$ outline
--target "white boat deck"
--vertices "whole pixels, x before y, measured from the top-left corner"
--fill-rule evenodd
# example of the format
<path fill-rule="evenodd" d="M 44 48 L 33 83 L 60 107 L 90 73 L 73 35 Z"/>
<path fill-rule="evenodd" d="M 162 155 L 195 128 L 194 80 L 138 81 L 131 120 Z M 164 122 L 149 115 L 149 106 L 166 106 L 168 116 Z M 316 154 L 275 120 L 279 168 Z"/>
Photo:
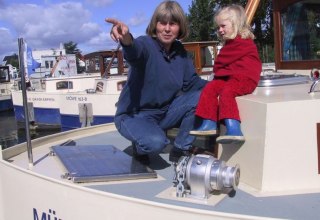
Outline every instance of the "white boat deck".
<path fill-rule="evenodd" d="M 61 144 L 70 139 L 74 140 L 77 145 L 112 145 L 118 149 L 130 155 L 131 149 L 131 143 L 119 135 L 113 124 L 102 125 L 65 132 L 38 139 L 33 141 L 33 152 L 34 166 L 29 168 L 28 157 L 23 144 L 2 151 L 4 160 L 0 161 L 0 191 L 3 195 L 0 201 L 0 213 L 2 208 L 7 211 L 3 214 L 6 220 L 15 219 L 28 212 L 36 212 L 40 220 L 41 213 L 49 214 L 51 209 L 55 209 L 56 216 L 51 214 L 51 218 L 58 216 L 62 219 L 90 219 L 105 219 L 106 215 L 113 219 L 122 219 L 135 215 L 140 219 L 162 219 L 166 217 L 186 219 L 268 219 L 272 218 L 283 219 L 301 219 L 316 220 L 320 219 L 320 178 L 318 173 L 317 160 L 316 133 L 313 128 L 316 121 L 320 122 L 320 114 L 318 114 L 320 94 L 308 94 L 310 84 L 297 85 L 269 88 L 258 88 L 253 95 L 241 97 L 238 101 L 243 120 L 243 129 L 246 139 L 245 144 L 235 150 L 235 146 L 219 146 L 218 158 L 226 161 L 227 165 L 239 164 L 241 168 L 240 185 L 234 194 L 214 193 L 208 199 L 176 198 L 173 184 L 174 166 L 168 161 L 170 145 L 159 155 L 152 157 L 149 167 L 157 172 L 157 178 L 130 180 L 94 182 L 88 183 L 74 183 L 69 179 L 60 178 L 67 172 L 58 157 L 50 155 L 50 147 Z M 20 215 L 14 212 L 7 213 L 15 207 L 20 207 L 17 198 L 28 204 L 26 210 Z M 276 122 L 281 117 L 285 116 L 285 111 L 288 116 L 280 120 L 280 124 L 285 124 L 280 131 Z M 292 111 L 300 116 L 294 118 L 292 126 L 290 120 Z M 300 127 L 299 135 L 293 132 L 297 128 L 292 128 L 295 123 Z M 132 160 L 132 169 L 135 169 L 136 160 Z M 313 125 L 305 127 L 304 121 Z M 307 146 L 300 146 L 304 140 Z M 97 213 L 92 218 L 91 213 Z M 279 114 L 272 114 L 275 110 Z M 124 209 L 130 214 L 125 214 Z M 283 142 L 289 143 L 283 146 Z"/>
<path fill-rule="evenodd" d="M 72 187 L 73 186 L 84 188 L 88 188 L 102 192 L 106 192 L 123 196 L 145 200 L 165 205 L 172 205 L 187 208 L 218 212 L 226 214 L 237 215 L 236 219 L 258 217 L 289 219 L 320 219 L 320 214 L 318 208 L 320 204 L 320 192 L 314 193 L 280 196 L 259 196 L 257 197 L 246 191 L 247 186 L 240 185 L 235 194 L 231 196 L 224 194 L 213 195 L 207 200 L 201 200 L 186 198 L 176 198 L 172 182 L 173 174 L 173 167 L 168 161 L 168 151 L 152 158 L 151 163 L 149 167 L 156 171 L 159 176 L 155 179 L 145 179 L 121 181 L 97 182 L 81 184 L 73 182 L 70 180 L 60 178 L 66 171 L 59 160 L 56 156 L 49 156 L 49 147 L 63 142 L 63 140 L 58 140 L 57 142 L 49 141 L 52 142 L 33 149 L 34 166 L 28 171 L 28 161 L 26 152 L 11 158 L 9 160 L 13 166 L 17 166 L 24 171 L 29 172 L 42 178 L 47 178 L 64 183 Z M 130 150 L 130 143 L 119 135 L 111 124 L 107 126 L 100 126 L 98 134 L 87 137 L 78 136 L 75 140 L 77 145 L 93 145 L 110 144 L 125 152 Z M 100 130 L 110 130 L 112 131 L 102 132 Z M 248 215 L 246 218 L 240 215 Z M 134 163 L 132 168 L 134 169 Z"/>

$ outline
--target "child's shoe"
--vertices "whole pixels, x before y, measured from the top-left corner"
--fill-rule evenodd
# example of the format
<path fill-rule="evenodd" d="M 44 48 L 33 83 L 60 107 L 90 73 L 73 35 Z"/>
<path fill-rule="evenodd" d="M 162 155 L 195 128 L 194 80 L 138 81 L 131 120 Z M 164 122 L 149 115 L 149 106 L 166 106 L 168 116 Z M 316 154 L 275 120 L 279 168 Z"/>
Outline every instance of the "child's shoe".
<path fill-rule="evenodd" d="M 225 119 L 225 123 L 226 127 L 227 130 L 225 135 L 221 136 L 219 136 L 216 140 L 217 143 L 224 144 L 236 144 L 245 142 L 245 139 L 241 130 L 240 123 L 240 121 L 233 119 Z"/>
<path fill-rule="evenodd" d="M 211 120 L 207 119 L 203 119 L 202 124 L 197 129 L 193 130 L 190 131 L 190 134 L 193 135 L 201 135 L 199 136 L 206 135 L 204 136 L 211 135 L 215 135 L 217 132 L 217 125 L 216 121 Z"/>

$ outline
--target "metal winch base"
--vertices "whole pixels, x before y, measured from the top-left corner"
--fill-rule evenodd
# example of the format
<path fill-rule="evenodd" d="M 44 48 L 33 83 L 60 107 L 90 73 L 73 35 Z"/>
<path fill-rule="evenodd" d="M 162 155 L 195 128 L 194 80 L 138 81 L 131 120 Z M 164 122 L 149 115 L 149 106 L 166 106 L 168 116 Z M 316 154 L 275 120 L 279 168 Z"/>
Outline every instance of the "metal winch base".
<path fill-rule="evenodd" d="M 197 155 L 193 155 L 189 157 L 181 157 L 175 168 L 175 176 L 174 181 L 176 184 L 176 197 L 190 197 L 195 198 L 206 199 L 215 191 L 230 191 L 236 189 L 239 183 L 240 175 L 240 169 L 238 165 L 233 167 L 229 166 L 226 166 L 225 162 L 217 159 L 212 156 L 203 154 L 199 154 Z"/>

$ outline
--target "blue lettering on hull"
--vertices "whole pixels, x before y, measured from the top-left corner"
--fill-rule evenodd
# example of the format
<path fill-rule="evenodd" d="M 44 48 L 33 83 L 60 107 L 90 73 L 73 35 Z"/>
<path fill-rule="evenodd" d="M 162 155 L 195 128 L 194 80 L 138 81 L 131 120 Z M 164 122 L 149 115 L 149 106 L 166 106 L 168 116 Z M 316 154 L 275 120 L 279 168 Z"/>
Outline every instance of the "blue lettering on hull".
<path fill-rule="evenodd" d="M 46 212 L 42 212 L 40 216 L 39 216 L 38 212 L 36 208 L 33 208 L 33 216 L 34 220 L 62 220 L 62 219 L 57 217 L 56 215 L 56 211 L 49 209 L 47 213 Z"/>

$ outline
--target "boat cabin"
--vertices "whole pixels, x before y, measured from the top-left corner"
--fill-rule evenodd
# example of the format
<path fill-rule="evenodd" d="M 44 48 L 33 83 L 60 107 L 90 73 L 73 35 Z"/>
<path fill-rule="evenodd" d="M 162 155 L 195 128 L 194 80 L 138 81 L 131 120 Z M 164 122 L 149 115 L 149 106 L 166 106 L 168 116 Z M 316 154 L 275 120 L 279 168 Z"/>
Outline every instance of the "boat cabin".
<path fill-rule="evenodd" d="M 100 72 L 102 76 L 115 75 L 119 75 L 124 74 L 128 72 L 128 66 L 126 62 L 123 57 L 122 51 L 118 47 L 116 50 L 100 51 L 91 53 L 85 55 L 86 69 L 86 73 Z M 214 61 L 218 51 L 217 47 L 218 43 L 217 41 L 207 41 L 205 42 L 183 42 L 184 47 L 190 54 L 194 62 L 195 70 L 198 74 L 212 74 Z"/>
<path fill-rule="evenodd" d="M 123 56 L 122 51 L 118 48 L 115 50 L 100 51 L 87 54 L 85 55 L 86 71 L 88 73 L 100 72 L 102 76 L 114 74 L 119 74 L 119 75 L 123 74 L 127 72 L 125 62 L 123 58 Z"/>
<path fill-rule="evenodd" d="M 246 139 L 245 143 L 240 146 L 218 145 L 218 158 L 227 161 L 232 164 L 237 162 L 241 167 L 241 181 L 254 189 L 255 192 L 276 194 L 285 192 L 319 190 L 320 180 L 320 116 L 319 112 L 320 106 L 320 97 L 319 88 L 315 88 L 318 81 L 319 71 L 313 71 L 320 68 L 320 2 L 316 0 L 289 0 L 281 1 L 273 0 L 274 35 L 275 41 L 275 72 L 262 74 L 259 85 L 253 94 L 237 97 L 237 101 L 240 113 L 242 130 Z M 225 127 L 221 126 L 221 133 L 225 132 Z"/>

